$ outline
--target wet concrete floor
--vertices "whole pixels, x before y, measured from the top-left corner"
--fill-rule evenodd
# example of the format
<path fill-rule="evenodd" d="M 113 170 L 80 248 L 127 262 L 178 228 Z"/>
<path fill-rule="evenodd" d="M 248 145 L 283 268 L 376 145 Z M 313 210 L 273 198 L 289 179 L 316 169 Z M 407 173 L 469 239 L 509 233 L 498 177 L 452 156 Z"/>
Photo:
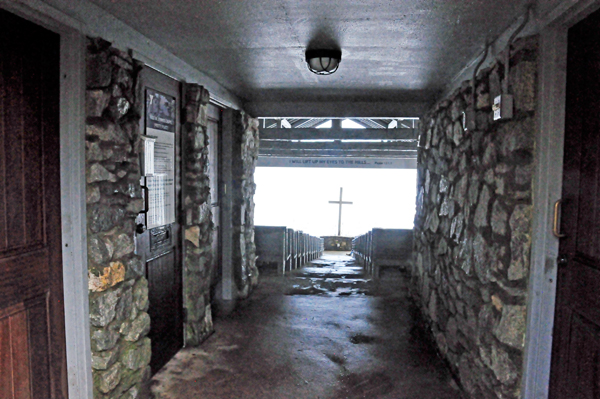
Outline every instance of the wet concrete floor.
<path fill-rule="evenodd" d="M 327 253 L 307 266 L 283 277 L 263 272 L 260 285 L 248 300 L 244 301 L 231 314 L 215 319 L 215 333 L 199 347 L 182 349 L 152 380 L 152 391 L 157 399 L 239 399 L 345 399 L 371 398 L 456 399 L 462 398 L 446 368 L 435 352 L 416 316 L 416 311 L 408 297 L 407 281 L 400 271 L 386 270 L 379 283 L 366 279 L 353 259 L 341 252 Z"/>

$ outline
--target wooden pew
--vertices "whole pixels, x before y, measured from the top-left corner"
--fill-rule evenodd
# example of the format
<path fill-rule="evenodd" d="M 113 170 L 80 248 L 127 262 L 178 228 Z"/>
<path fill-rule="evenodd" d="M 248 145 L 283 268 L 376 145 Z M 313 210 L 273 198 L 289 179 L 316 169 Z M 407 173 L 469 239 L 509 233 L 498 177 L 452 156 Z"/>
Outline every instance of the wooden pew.
<path fill-rule="evenodd" d="M 355 237 L 353 241 L 353 256 L 369 275 L 376 279 L 380 277 L 380 272 L 383 267 L 405 267 L 411 264 L 412 260 L 412 250 L 413 234 L 412 230 L 402 229 L 387 229 L 375 228 L 370 231 L 360 236 Z"/>
<path fill-rule="evenodd" d="M 278 274 L 285 274 L 287 253 L 286 248 L 286 227 L 260 226 L 255 226 L 255 239 L 257 259 L 257 264 L 259 265 L 266 266 L 274 263 Z"/>
<path fill-rule="evenodd" d="M 382 267 L 403 267 L 408 265 L 412 260 L 413 230 L 403 229 L 382 229 L 376 228 L 372 230 L 372 244 L 371 267 L 373 278 L 380 278 L 380 273 Z"/>
<path fill-rule="evenodd" d="M 305 233 L 281 226 L 255 226 L 255 235 L 256 253 L 258 257 L 257 264 L 262 267 L 274 264 L 279 274 L 283 274 L 303 266 L 309 262 L 321 256 L 323 252 L 323 239 Z"/>
<path fill-rule="evenodd" d="M 294 230 L 287 227 L 286 232 L 286 271 L 290 271 L 293 270 L 293 263 L 294 255 L 293 244 Z"/>

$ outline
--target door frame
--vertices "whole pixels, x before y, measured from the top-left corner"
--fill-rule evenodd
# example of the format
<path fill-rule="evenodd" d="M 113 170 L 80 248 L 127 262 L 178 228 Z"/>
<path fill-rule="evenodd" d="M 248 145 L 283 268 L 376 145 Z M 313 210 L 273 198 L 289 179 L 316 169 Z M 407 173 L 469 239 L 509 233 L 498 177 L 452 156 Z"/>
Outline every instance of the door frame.
<path fill-rule="evenodd" d="M 175 109 L 174 156 L 175 170 L 174 174 L 175 182 L 175 222 L 168 225 L 177 227 L 172 243 L 172 251 L 174 255 L 174 265 L 179 284 L 177 288 L 179 301 L 176 311 L 181 330 L 175 332 L 179 335 L 181 345 L 178 350 L 185 348 L 185 332 L 184 287 L 185 283 L 184 266 L 185 230 L 184 219 L 183 198 L 185 198 L 184 181 L 184 139 L 182 114 L 184 97 L 184 82 L 151 67 L 145 64 L 144 68 L 140 73 L 142 83 L 141 90 L 143 101 L 142 110 L 143 110 L 138 129 L 140 135 L 146 135 L 147 122 L 146 93 L 148 89 L 155 91 L 168 96 L 175 97 Z M 165 256 L 168 252 L 154 257 L 149 261 L 147 256 L 151 253 L 150 248 L 150 238 L 149 234 L 151 229 L 147 229 L 142 235 L 136 234 L 136 253 L 140 256 L 144 266 L 145 276 L 149 284 L 149 294 L 152 290 L 148 273 L 149 262 Z M 150 363 L 153 375 L 159 370 L 154 370 L 155 351 L 153 342 L 152 359 Z M 141 178 L 148 179 L 143 174 Z M 154 305 L 150 301 L 150 308 Z M 148 336 L 152 336 L 152 330 Z"/>
<path fill-rule="evenodd" d="M 566 76 L 566 36 L 569 28 L 600 7 L 598 0 L 567 0 L 550 14 L 537 21 L 540 34 L 540 56 L 538 80 L 538 97 L 535 164 L 533 196 L 532 251 L 529 284 L 527 330 L 522 388 L 522 397 L 528 399 L 546 398 L 548 393 L 556 285 L 556 257 L 558 253 L 558 240 L 550 234 L 553 203 L 561 196 Z M 85 113 L 83 100 L 85 96 L 85 36 L 81 33 L 89 29 L 81 22 L 39 0 L 27 0 L 27 4 L 20 1 L 0 0 L 1 7 L 61 35 L 60 137 L 61 143 L 61 179 L 63 267 L 69 396 L 73 398 L 92 398 L 91 358 L 89 332 L 85 195 L 85 160 L 84 131 Z M 154 56 L 142 57 L 151 62 Z"/>
<path fill-rule="evenodd" d="M 536 111 L 537 119 L 535 138 L 535 153 L 534 166 L 532 240 L 530 274 L 528 284 L 528 307 L 522 386 L 522 399 L 548 398 L 549 388 L 556 292 L 557 266 L 556 260 L 558 253 L 559 240 L 551 234 L 554 202 L 562 197 L 564 135 L 565 128 L 567 41 L 568 29 L 599 8 L 600 4 L 597 0 L 580 0 L 578 1 L 565 1 L 542 20 L 538 20 L 540 37 L 540 46 L 538 72 L 538 102 Z"/>
<path fill-rule="evenodd" d="M 88 1 L 82 0 L 75 5 L 70 0 L 59 0 L 50 5 L 42 0 L 0 0 L 0 7 L 56 33 L 61 36 L 60 59 L 61 79 L 60 84 L 60 112 L 61 206 L 63 275 L 68 384 L 70 398 L 93 399 L 93 383 L 91 369 L 91 352 L 89 320 L 86 216 L 85 143 L 85 107 L 86 35 L 97 36 L 112 41 L 113 45 L 121 49 L 133 49 L 135 58 L 155 69 L 181 81 L 196 82 L 207 88 L 211 94 L 211 101 L 228 108 L 241 109 L 241 100 L 202 72 L 194 68 L 162 47 Z"/>
<path fill-rule="evenodd" d="M 22 4 L 0 0 L 0 5 L 4 9 L 60 35 L 60 100 L 59 104 L 60 164 L 62 252 L 63 284 L 67 365 L 68 393 L 70 398 L 93 398 L 93 383 L 91 371 L 91 357 L 88 292 L 85 173 L 85 91 L 85 36 L 81 34 L 82 28 L 81 23 L 62 14 L 43 3 L 35 1 L 30 8 Z"/>

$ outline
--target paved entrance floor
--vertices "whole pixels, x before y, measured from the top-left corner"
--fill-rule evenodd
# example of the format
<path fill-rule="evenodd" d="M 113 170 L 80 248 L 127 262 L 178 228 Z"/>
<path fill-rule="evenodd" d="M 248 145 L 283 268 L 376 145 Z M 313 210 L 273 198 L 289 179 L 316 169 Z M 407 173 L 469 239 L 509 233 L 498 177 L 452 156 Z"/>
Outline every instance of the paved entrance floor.
<path fill-rule="evenodd" d="M 429 342 L 408 297 L 406 280 L 399 271 L 386 271 L 380 284 L 363 278 L 362 269 L 349 257 L 339 252 L 326 254 L 311 264 L 284 277 L 263 273 L 260 284 L 250 299 L 240 304 L 233 313 L 215 320 L 215 332 L 200 348 L 183 348 L 152 380 L 152 390 L 157 399 L 341 399 L 376 398 L 403 399 L 460 399 L 461 395 Z"/>

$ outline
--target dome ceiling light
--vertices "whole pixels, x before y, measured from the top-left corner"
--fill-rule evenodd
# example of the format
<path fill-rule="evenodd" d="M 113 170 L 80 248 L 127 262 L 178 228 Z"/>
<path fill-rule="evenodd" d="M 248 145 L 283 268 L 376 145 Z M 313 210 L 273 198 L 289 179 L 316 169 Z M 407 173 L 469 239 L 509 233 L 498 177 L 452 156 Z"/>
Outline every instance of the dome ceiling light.
<path fill-rule="evenodd" d="M 305 57 L 306 55 L 306 60 L 309 70 L 314 73 L 320 75 L 330 75 L 337 71 L 339 64 L 341 61 L 341 50 L 314 49 L 316 50 L 306 50 Z"/>

